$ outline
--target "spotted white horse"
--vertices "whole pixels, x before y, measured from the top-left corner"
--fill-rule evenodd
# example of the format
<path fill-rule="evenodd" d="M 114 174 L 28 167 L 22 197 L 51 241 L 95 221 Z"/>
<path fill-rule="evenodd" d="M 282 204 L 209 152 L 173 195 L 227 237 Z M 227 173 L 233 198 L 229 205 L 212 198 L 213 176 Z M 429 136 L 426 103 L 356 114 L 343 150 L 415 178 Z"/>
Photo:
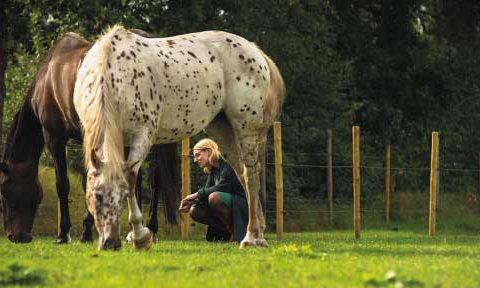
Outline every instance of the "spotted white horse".
<path fill-rule="evenodd" d="M 219 31 L 208 31 L 165 38 L 144 38 L 130 32 L 119 26 L 115 26 L 99 38 L 87 54 L 79 70 L 74 93 L 74 103 L 84 129 L 84 150 L 87 173 L 87 205 L 95 219 L 95 225 L 99 234 L 99 249 L 120 249 L 119 218 L 125 198 L 127 198 L 129 213 L 129 221 L 133 229 L 133 241 L 136 248 L 148 249 L 152 242 L 152 233 L 140 223 L 142 217 L 133 192 L 138 169 L 153 144 L 175 142 L 184 137 L 194 135 L 203 129 L 217 141 L 227 160 L 235 171 L 247 193 L 249 212 L 249 221 L 246 235 L 240 246 L 267 246 L 264 236 L 265 223 L 259 199 L 259 171 L 258 154 L 259 146 L 264 144 L 267 131 L 281 110 L 285 92 L 283 80 L 276 65 L 256 45 L 237 35 Z M 127 160 L 124 156 L 124 146 L 130 147 Z"/>

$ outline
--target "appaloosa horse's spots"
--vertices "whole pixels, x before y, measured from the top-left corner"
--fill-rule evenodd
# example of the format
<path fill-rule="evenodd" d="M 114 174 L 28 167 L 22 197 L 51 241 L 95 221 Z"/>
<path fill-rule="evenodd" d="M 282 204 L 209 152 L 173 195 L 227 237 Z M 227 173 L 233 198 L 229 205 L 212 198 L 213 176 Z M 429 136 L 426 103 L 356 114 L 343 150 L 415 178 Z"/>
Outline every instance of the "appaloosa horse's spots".
<path fill-rule="evenodd" d="M 11 242 L 28 242 L 32 240 L 31 232 L 37 208 L 42 199 L 43 193 L 38 177 L 38 161 L 45 144 L 51 153 L 55 169 L 57 194 L 59 199 L 60 215 L 57 243 L 67 243 L 70 239 L 69 234 L 71 223 L 69 213 L 69 184 L 67 173 L 65 146 L 70 139 L 81 141 L 81 129 L 73 102 L 73 90 L 79 65 L 84 55 L 92 45 L 76 33 L 68 33 L 52 47 L 32 80 L 22 105 L 15 115 L 6 142 L 3 160 L 0 164 L 0 199 L 3 212 L 3 221 L 5 232 Z M 160 165 L 170 165 L 172 171 L 170 176 L 163 177 L 155 176 L 169 193 L 166 194 L 168 221 L 175 222 L 178 190 L 174 184 L 178 174 L 175 168 L 177 159 L 175 145 L 154 148 L 155 155 L 164 154 L 162 158 L 171 160 Z M 91 227 L 93 223 L 92 215 L 85 213 L 84 230 L 80 239 L 86 241 L 92 241 Z M 158 228 L 156 202 L 152 201 L 152 213 L 149 225 L 155 232 Z M 112 91 L 118 91 L 117 85 L 123 84 L 122 79 L 117 78 L 112 70 L 110 74 Z M 118 45 L 116 38 L 111 38 L 112 47 Z M 142 31 L 136 30 L 135 33 L 148 36 Z M 107 67 L 112 69 L 112 63 L 108 60 Z M 93 74 L 93 69 L 88 69 L 87 75 Z M 158 185 L 155 185 L 155 193 L 159 192 Z M 115 105 L 123 101 L 117 98 Z M 112 202 L 108 202 L 109 207 L 113 207 Z M 98 79 L 102 83 L 104 76 Z"/>
<path fill-rule="evenodd" d="M 123 199 L 127 198 L 130 212 L 129 220 L 133 227 L 134 246 L 148 246 L 149 232 L 141 224 L 141 215 L 132 192 L 134 185 L 132 180 L 151 145 L 157 143 L 165 143 L 195 134 L 204 129 L 215 139 L 224 153 L 229 155 L 228 161 L 236 172 L 248 193 L 250 219 L 245 238 L 241 245 L 265 246 L 264 234 L 265 224 L 258 196 L 259 181 L 258 149 L 265 141 L 266 133 L 281 109 L 284 95 L 284 84 L 276 65 L 254 44 L 236 35 L 218 31 L 209 31 L 161 39 L 147 39 L 133 34 L 117 26 L 100 38 L 85 57 L 75 89 L 74 102 L 85 131 L 84 151 L 86 164 L 91 175 L 87 184 L 87 194 L 101 194 L 104 202 L 114 197 L 113 205 L 99 205 L 95 197 L 89 197 L 89 205 L 95 217 L 95 224 L 103 242 L 99 242 L 99 248 L 109 249 L 108 243 L 116 243 L 118 236 L 118 218 L 123 206 Z M 138 47 L 135 59 L 126 59 L 125 53 L 131 47 Z M 128 160 L 124 161 L 121 147 L 130 146 Z M 109 89 L 115 79 L 124 79 L 132 84 L 115 83 L 115 89 Z M 266 69 L 256 70 L 252 68 L 255 63 Z M 105 77 L 108 85 L 102 85 L 101 77 Z M 144 78 L 146 69 L 151 74 Z M 192 37 L 202 41 L 191 41 Z M 113 46 L 112 39 L 116 40 Z"/>

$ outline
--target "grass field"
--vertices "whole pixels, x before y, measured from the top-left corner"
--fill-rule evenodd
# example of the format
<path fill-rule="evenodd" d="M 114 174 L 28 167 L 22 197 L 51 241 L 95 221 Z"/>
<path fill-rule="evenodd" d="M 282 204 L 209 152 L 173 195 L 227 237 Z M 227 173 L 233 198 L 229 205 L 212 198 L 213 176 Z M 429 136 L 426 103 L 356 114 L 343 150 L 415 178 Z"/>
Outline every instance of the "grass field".
<path fill-rule="evenodd" d="M 284 241 L 276 241 L 273 234 L 268 234 L 269 248 L 241 250 L 234 244 L 207 243 L 202 239 L 205 231 L 203 224 L 192 226 L 191 235 L 194 240 L 183 242 L 179 240 L 179 225 L 167 225 L 159 213 L 161 239 L 147 252 L 134 251 L 132 247 L 124 243 L 121 252 L 96 251 L 97 243 L 85 244 L 78 242 L 84 208 L 84 196 L 80 188 L 80 177 L 74 174 L 70 175 L 71 188 L 70 201 L 72 224 L 72 244 L 60 245 L 53 244 L 57 221 L 57 202 L 53 169 L 43 166 L 39 171 L 45 194 L 34 224 L 33 233 L 35 237 L 32 243 L 22 245 L 9 243 L 0 228 L 0 286 L 17 287 L 127 287 L 195 287 L 199 285 L 210 287 L 480 287 L 480 227 L 478 223 L 480 207 L 476 201 L 473 206 L 464 204 L 469 193 L 442 194 L 442 205 L 437 217 L 437 236 L 428 238 L 428 199 L 426 193 L 397 193 L 392 204 L 392 223 L 386 224 L 383 220 L 381 199 L 362 210 L 362 229 L 361 240 L 353 240 L 351 203 L 336 205 L 334 227 L 329 227 L 321 203 L 309 203 L 304 207 L 298 206 L 298 210 L 310 211 L 320 208 L 317 213 L 287 213 L 285 219 L 285 231 L 319 231 L 323 232 L 286 233 Z M 124 211 L 122 219 L 122 230 L 124 235 L 128 229 L 126 217 L 128 213 Z M 144 210 L 145 217 L 149 214 Z"/>
<path fill-rule="evenodd" d="M 199 285 L 207 287 L 480 287 L 480 236 L 463 235 L 445 235 L 432 237 L 412 232 L 390 231 L 363 231 L 360 240 L 355 241 L 351 231 L 329 232 L 316 233 L 287 233 L 282 241 L 274 241 L 274 235 L 268 235 L 269 247 L 265 249 L 249 249 L 241 250 L 234 244 L 208 243 L 200 239 L 182 242 L 169 240 L 157 242 L 148 252 L 138 252 L 125 243 L 119 252 L 96 251 L 96 243 L 85 244 L 74 241 L 68 245 L 55 245 L 52 238 L 39 237 L 29 244 L 11 244 L 4 237 L 0 238 L 0 285 L 25 285 L 52 287 L 195 287 Z"/>

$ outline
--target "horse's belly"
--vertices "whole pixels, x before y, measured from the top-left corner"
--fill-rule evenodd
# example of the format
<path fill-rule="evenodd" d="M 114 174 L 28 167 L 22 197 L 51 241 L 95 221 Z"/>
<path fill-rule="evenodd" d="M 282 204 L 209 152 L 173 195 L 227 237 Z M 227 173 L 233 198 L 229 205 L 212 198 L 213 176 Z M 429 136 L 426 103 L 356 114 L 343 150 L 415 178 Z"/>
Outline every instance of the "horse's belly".
<path fill-rule="evenodd" d="M 185 137 L 189 137 L 198 133 L 203 129 L 199 129 L 191 130 L 172 128 L 174 129 L 159 129 L 156 136 L 154 140 L 155 144 L 161 144 L 177 142 L 181 139 Z"/>

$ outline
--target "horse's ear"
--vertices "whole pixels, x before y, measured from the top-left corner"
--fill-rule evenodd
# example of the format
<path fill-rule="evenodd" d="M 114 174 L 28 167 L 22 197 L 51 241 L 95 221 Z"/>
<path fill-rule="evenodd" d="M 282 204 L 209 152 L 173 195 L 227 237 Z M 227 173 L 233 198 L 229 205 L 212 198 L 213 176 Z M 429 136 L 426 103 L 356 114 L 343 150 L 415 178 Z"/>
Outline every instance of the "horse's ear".
<path fill-rule="evenodd" d="M 6 182 L 8 178 L 9 170 L 8 165 L 6 163 L 2 162 L 0 162 L 0 184 L 2 184 Z"/>
<path fill-rule="evenodd" d="M 92 149 L 90 153 L 91 153 L 90 157 L 93 168 L 98 169 L 96 170 L 100 169 L 102 162 L 102 161 L 98 154 L 96 149 Z"/>

